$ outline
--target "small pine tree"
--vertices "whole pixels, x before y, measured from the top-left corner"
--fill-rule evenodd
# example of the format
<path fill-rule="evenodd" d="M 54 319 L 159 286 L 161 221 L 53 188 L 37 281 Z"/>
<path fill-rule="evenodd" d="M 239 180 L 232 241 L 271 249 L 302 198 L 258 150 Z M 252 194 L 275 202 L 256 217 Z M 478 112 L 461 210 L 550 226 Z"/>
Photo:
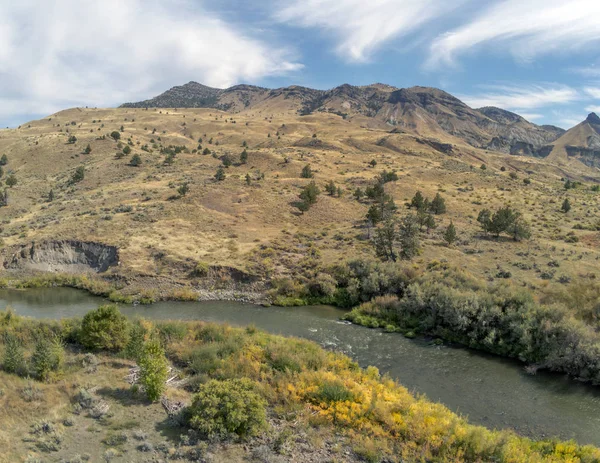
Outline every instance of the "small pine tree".
<path fill-rule="evenodd" d="M 223 167 L 219 167 L 216 172 L 214 178 L 218 181 L 223 181 L 226 177 Z"/>
<path fill-rule="evenodd" d="M 118 141 L 121 137 L 120 133 L 118 131 L 114 131 L 109 135 L 116 141 Z"/>
<path fill-rule="evenodd" d="M 343 193 L 343 192 L 342 188 L 338 186 L 337 189 L 337 197 L 340 198 L 342 197 Z"/>
<path fill-rule="evenodd" d="M 3 154 L 0 158 L 0 166 L 8 165 L 7 164 L 8 162 L 8 158 L 6 154 Z"/>
<path fill-rule="evenodd" d="M 52 202 L 54 199 L 54 193 L 52 189 L 51 189 L 48 194 L 48 202 Z"/>
<path fill-rule="evenodd" d="M 308 185 L 304 187 L 299 196 L 300 200 L 298 207 L 302 212 L 308 211 L 313 204 L 316 203 L 318 195 L 320 194 L 320 191 L 313 180 Z"/>
<path fill-rule="evenodd" d="M 49 381 L 55 373 L 60 373 L 64 363 L 64 348 L 61 339 L 57 336 L 48 338 L 41 336 L 36 342 L 34 350 L 31 359 L 32 366 L 35 377 L 42 381 Z"/>
<path fill-rule="evenodd" d="M 0 165 L 0 180 L 4 174 L 4 171 L 2 167 Z"/>
<path fill-rule="evenodd" d="M 207 148 L 205 148 L 202 153 L 204 155 L 209 155 L 211 154 L 211 150 Z"/>
<path fill-rule="evenodd" d="M 444 232 L 443 237 L 444 241 L 449 245 L 451 245 L 456 241 L 457 237 L 456 230 L 452 220 Z"/>
<path fill-rule="evenodd" d="M 232 160 L 231 159 L 228 155 L 224 155 L 222 158 L 222 163 L 225 168 L 229 168 L 232 164 Z"/>
<path fill-rule="evenodd" d="M 251 177 L 249 173 L 247 173 L 245 177 L 245 180 L 247 185 L 251 185 Z"/>
<path fill-rule="evenodd" d="M 419 227 L 417 219 L 415 215 L 407 215 L 402 220 L 400 224 L 398 233 L 400 246 L 400 257 L 403 259 L 409 260 L 418 254 L 420 248 L 419 231 Z"/>
<path fill-rule="evenodd" d="M 307 164 L 307 165 L 304 166 L 301 173 L 301 178 L 313 178 L 314 176 L 313 172 L 312 171 L 311 166 Z"/>
<path fill-rule="evenodd" d="M 125 145 L 123 149 L 123 151 L 122 149 L 124 155 L 129 155 L 131 152 L 131 147 L 129 145 Z"/>
<path fill-rule="evenodd" d="M 562 204 L 561 209 L 562 212 L 567 213 L 571 210 L 571 204 L 568 198 L 565 198 L 565 199 Z"/>
<path fill-rule="evenodd" d="M 75 135 L 71 135 L 68 140 L 68 143 L 71 144 L 75 144 L 77 141 L 77 139 Z"/>
<path fill-rule="evenodd" d="M 374 159 L 372 160 L 371 160 L 369 164 L 372 166 L 370 167 L 375 167 L 377 165 L 377 161 Z"/>
<path fill-rule="evenodd" d="M 91 145 L 89 144 L 85 147 L 84 154 L 90 154 L 92 151 Z"/>
<path fill-rule="evenodd" d="M 430 205 L 430 211 L 437 215 L 442 214 L 446 212 L 446 208 L 445 201 L 441 196 L 438 192 L 435 197 L 432 201 Z"/>
<path fill-rule="evenodd" d="M 23 350 L 18 338 L 14 334 L 7 332 L 4 338 L 4 343 L 5 347 L 2 365 L 4 370 L 9 373 L 14 373 L 18 374 L 24 370 L 24 359 Z"/>
<path fill-rule="evenodd" d="M 358 201 L 359 201 L 364 197 L 364 193 L 362 189 L 359 186 L 353 193 L 354 198 Z"/>
<path fill-rule="evenodd" d="M 168 362 L 166 358 L 164 350 L 157 340 L 152 340 L 145 343 L 138 361 L 140 379 L 139 377 L 140 384 L 144 387 L 148 399 L 153 402 L 159 399 L 166 388 L 165 384 L 168 378 Z"/>
<path fill-rule="evenodd" d="M 411 201 L 410 206 L 413 207 L 418 210 L 423 210 L 424 198 L 421 192 L 417 191 Z"/>
<path fill-rule="evenodd" d="M 135 167 L 140 166 L 142 162 L 141 158 L 138 154 L 134 154 L 131 159 L 130 161 L 130 165 Z"/>
<path fill-rule="evenodd" d="M 248 154 L 246 149 L 244 149 L 240 155 L 240 161 L 242 164 L 246 164 L 248 160 Z"/>

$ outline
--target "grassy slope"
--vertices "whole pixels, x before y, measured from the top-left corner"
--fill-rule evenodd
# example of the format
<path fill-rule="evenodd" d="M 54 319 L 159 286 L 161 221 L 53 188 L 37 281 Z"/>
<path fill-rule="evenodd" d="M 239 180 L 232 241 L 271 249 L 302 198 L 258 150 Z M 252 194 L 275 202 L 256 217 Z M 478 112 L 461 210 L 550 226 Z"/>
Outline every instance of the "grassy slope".
<path fill-rule="evenodd" d="M 76 238 L 119 245 L 122 263 L 118 273 L 160 275 L 183 282 L 196 261 L 248 269 L 267 266 L 270 275 L 293 274 L 309 244 L 319 251 L 320 261 L 327 264 L 353 256 L 372 254 L 361 225 L 368 206 L 355 201 L 349 193 L 358 186 L 366 186 L 383 168 L 398 170 L 400 181 L 385 186 L 401 206 L 419 189 L 429 198 L 439 191 L 446 199 L 448 209 L 435 232 L 425 238 L 423 253 L 414 261 L 417 265 L 444 259 L 481 277 L 493 279 L 500 267 L 511 272 L 513 280 L 533 288 L 559 284 L 538 278 L 552 259 L 561 263 L 555 275 L 582 276 L 596 272 L 598 233 L 587 230 L 575 230 L 579 243 L 565 243 L 564 239 L 575 224 L 595 228 L 599 197 L 585 188 L 565 193 L 560 177 L 580 178 L 591 173 L 576 165 L 555 165 L 543 160 L 490 153 L 457 144 L 452 155 L 440 153 L 407 134 L 391 134 L 379 128 L 362 128 L 360 119 L 350 122 L 329 114 L 299 117 L 282 107 L 232 115 L 211 110 L 70 109 L 13 130 L 0 130 L 0 151 L 10 158 L 4 171 L 14 171 L 20 183 L 9 192 L 10 206 L 2 209 L 1 239 L 7 245 L 41 239 Z M 521 243 L 482 240 L 475 219 L 481 207 L 495 208 L 508 203 L 522 211 L 533 224 L 533 241 Z M 193 150 L 199 137 L 204 138 L 203 147 L 238 159 L 244 141 L 248 142 L 249 164 L 227 168 L 227 180 L 215 184 L 212 178 L 221 161 L 210 156 L 181 152 L 172 166 L 164 166 L 157 148 L 151 154 L 139 149 L 144 144 L 184 145 Z M 331 178 L 345 190 L 342 199 L 322 194 L 316 206 L 301 216 L 292 205 L 306 180 L 298 178 L 303 165 L 310 163 L 321 187 Z M 95 140 L 124 125 L 123 142 L 131 136 L 134 153 L 140 154 L 144 163 L 139 168 L 128 166 L 129 156 L 116 160 L 117 144 L 112 139 Z M 460 243 L 451 249 L 440 245 L 440 232 L 453 219 L 459 233 Z M 86 170 L 86 180 L 72 187 L 67 185 L 73 170 L 82 164 Z M 190 191 L 185 198 L 169 200 L 181 182 L 190 182 Z M 558 212 L 564 195 L 569 195 L 574 207 L 567 215 Z M 264 172 L 265 179 L 245 185 L 246 172 L 257 178 Z M 266 262 L 257 249 L 275 247 Z M 44 197 L 53 188 L 55 201 L 47 204 Z M 66 144 L 70 133 L 78 136 L 77 144 Z M 90 155 L 81 154 L 88 142 L 93 149 Z M 131 206 L 131 212 L 118 212 L 120 206 Z M 373 158 L 379 162 L 374 169 L 367 165 Z M 509 179 L 508 172 L 518 173 L 518 180 Z M 483 162 L 489 167 L 485 172 L 478 168 Z M 531 178 L 531 185 L 522 184 L 525 177 Z"/>
<path fill-rule="evenodd" d="M 573 443 L 553 441 L 533 442 L 509 432 L 490 431 L 470 424 L 442 406 L 414 396 L 390 379 L 380 376 L 375 368 L 361 369 L 348 358 L 340 354 L 326 352 L 311 342 L 270 335 L 249 328 L 245 330 L 212 324 L 175 322 L 141 323 L 150 331 L 157 329 L 172 363 L 179 368 L 179 376 L 188 380 L 167 388 L 166 397 L 189 403 L 194 389 L 211 378 L 222 380 L 243 377 L 250 378 L 256 391 L 267 401 L 267 426 L 260 434 L 246 441 L 229 440 L 224 444 L 198 441 L 184 429 L 169 424 L 159 405 L 149 403 L 124 380 L 133 363 L 118 356 L 101 353 L 96 371 L 83 366 L 84 351 L 72 339 L 77 337 L 78 321 L 43 322 L 5 315 L 0 320 L 0 333 L 13 332 L 30 351 L 33 340 L 43 331 L 52 331 L 70 339 L 64 370 L 53 376 L 54 383 L 45 384 L 0 372 L 2 384 L 0 426 L 1 461 L 17 461 L 29 455 L 48 461 L 63 461 L 87 454 L 96 462 L 108 452 L 113 452 L 117 461 L 146 461 L 152 456 L 174 460 L 189 459 L 192 452 L 212 455 L 211 461 L 342 461 L 537 462 L 600 462 L 600 450 L 590 446 L 580 447 Z M 103 404 L 101 417 L 92 418 L 97 403 Z M 92 398 L 91 404 L 81 407 L 83 397 Z M 48 442 L 59 443 L 49 449 Z"/>

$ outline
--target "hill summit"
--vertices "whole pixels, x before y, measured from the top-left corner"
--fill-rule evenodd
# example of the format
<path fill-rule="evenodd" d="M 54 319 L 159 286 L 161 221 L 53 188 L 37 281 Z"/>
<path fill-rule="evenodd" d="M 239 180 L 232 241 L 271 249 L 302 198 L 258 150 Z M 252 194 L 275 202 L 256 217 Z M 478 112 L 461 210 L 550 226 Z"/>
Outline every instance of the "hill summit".
<path fill-rule="evenodd" d="M 335 114 L 347 120 L 356 120 L 366 127 L 381 129 L 387 128 L 414 133 L 423 136 L 445 139 L 450 142 L 461 140 L 475 147 L 518 155 L 545 157 L 552 149 L 551 143 L 558 139 L 565 131 L 555 126 L 539 126 L 512 112 L 493 107 L 474 109 L 449 93 L 436 88 L 418 86 L 407 88 L 399 88 L 379 83 L 363 86 L 344 84 L 329 90 L 321 90 L 298 86 L 270 89 L 249 85 L 238 85 L 225 89 L 212 88 L 195 82 L 190 82 L 184 85 L 174 87 L 151 99 L 133 103 L 124 103 L 121 108 L 211 108 L 238 114 L 247 111 L 269 114 L 308 115 L 325 112 Z"/>

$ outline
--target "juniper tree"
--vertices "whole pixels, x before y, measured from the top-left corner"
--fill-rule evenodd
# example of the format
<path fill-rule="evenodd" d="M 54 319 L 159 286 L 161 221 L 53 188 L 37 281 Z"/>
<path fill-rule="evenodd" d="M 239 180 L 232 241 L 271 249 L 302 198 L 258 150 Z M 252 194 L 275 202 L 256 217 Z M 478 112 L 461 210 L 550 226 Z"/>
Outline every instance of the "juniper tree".
<path fill-rule="evenodd" d="M 214 178 L 218 181 L 223 181 L 226 177 L 223 167 L 219 167 L 216 172 L 214 176 Z"/>
<path fill-rule="evenodd" d="M 308 164 L 304 166 L 301 173 L 301 178 L 313 178 L 314 176 L 310 165 Z"/>
<path fill-rule="evenodd" d="M 85 147 L 84 154 L 90 154 L 92 151 L 91 145 L 89 144 Z"/>
<path fill-rule="evenodd" d="M 423 208 L 424 198 L 421 192 L 417 191 L 413 197 L 410 204 L 410 207 L 413 207 L 418 210 L 422 210 Z"/>
<path fill-rule="evenodd" d="M 299 196 L 300 200 L 299 209 L 303 212 L 307 211 L 317 200 L 320 191 L 314 181 L 312 181 L 303 188 Z"/>
<path fill-rule="evenodd" d="M 135 167 L 140 166 L 142 162 L 141 158 L 138 154 L 134 154 L 131 159 L 130 161 L 130 165 Z"/>
<path fill-rule="evenodd" d="M 442 214 L 446 212 L 446 208 L 445 201 L 439 193 L 437 193 L 430 205 L 430 211 L 437 215 Z"/>
<path fill-rule="evenodd" d="M 0 158 L 0 166 L 8 165 L 7 164 L 8 162 L 8 158 L 6 154 L 3 154 Z"/>
<path fill-rule="evenodd" d="M 246 149 L 244 149 L 240 155 L 240 161 L 242 164 L 246 164 L 248 160 L 248 154 Z"/>
<path fill-rule="evenodd" d="M 326 184 L 325 189 L 329 195 L 333 196 L 336 192 L 337 191 L 335 183 L 334 184 L 333 180 L 331 180 Z"/>
<path fill-rule="evenodd" d="M 6 180 L 6 185 L 11 188 L 15 186 L 18 182 L 16 176 L 13 174 L 9 174 Z"/>
<path fill-rule="evenodd" d="M 561 209 L 562 212 L 567 213 L 571 210 L 571 204 L 568 198 L 565 198 L 565 199 L 562 204 Z"/>
<path fill-rule="evenodd" d="M 21 344 L 18 338 L 13 334 L 9 332 L 6 332 L 4 338 L 4 343 L 5 347 L 2 364 L 4 370 L 9 373 L 21 373 L 24 369 L 24 356 Z"/>
<path fill-rule="evenodd" d="M 245 177 L 245 180 L 247 185 L 251 185 L 251 177 L 249 173 L 247 173 Z"/>
<path fill-rule="evenodd" d="M 397 237 L 396 232 L 396 223 L 393 218 L 389 218 L 381 226 L 376 229 L 375 236 L 373 240 L 373 244 L 375 248 L 376 255 L 382 259 L 382 260 L 395 262 L 398 258 L 395 247 Z"/>
<path fill-rule="evenodd" d="M 400 222 L 398 236 L 399 234 L 400 252 L 400 257 L 403 259 L 409 260 L 418 254 L 420 246 L 419 231 L 419 226 L 415 214 L 411 214 L 404 217 Z"/>
<path fill-rule="evenodd" d="M 457 237 L 456 230 L 452 220 L 444 232 L 443 237 L 444 241 L 449 245 L 451 245 L 456 241 Z"/>
<path fill-rule="evenodd" d="M 177 191 L 180 197 L 184 197 L 188 192 L 189 190 L 189 186 L 187 182 L 183 182 L 178 188 Z"/>

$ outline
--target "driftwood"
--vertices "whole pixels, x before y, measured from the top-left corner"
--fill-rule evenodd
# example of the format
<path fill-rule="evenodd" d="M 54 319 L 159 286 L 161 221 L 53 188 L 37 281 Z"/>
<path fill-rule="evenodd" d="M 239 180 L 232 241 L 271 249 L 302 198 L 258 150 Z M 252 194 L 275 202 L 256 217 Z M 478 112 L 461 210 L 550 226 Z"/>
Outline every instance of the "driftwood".
<path fill-rule="evenodd" d="M 172 401 L 167 398 L 163 396 L 161 399 L 161 404 L 167 414 L 169 419 L 173 425 L 178 426 L 182 426 L 186 423 L 183 415 L 183 411 L 186 406 L 185 402 L 177 401 Z"/>

